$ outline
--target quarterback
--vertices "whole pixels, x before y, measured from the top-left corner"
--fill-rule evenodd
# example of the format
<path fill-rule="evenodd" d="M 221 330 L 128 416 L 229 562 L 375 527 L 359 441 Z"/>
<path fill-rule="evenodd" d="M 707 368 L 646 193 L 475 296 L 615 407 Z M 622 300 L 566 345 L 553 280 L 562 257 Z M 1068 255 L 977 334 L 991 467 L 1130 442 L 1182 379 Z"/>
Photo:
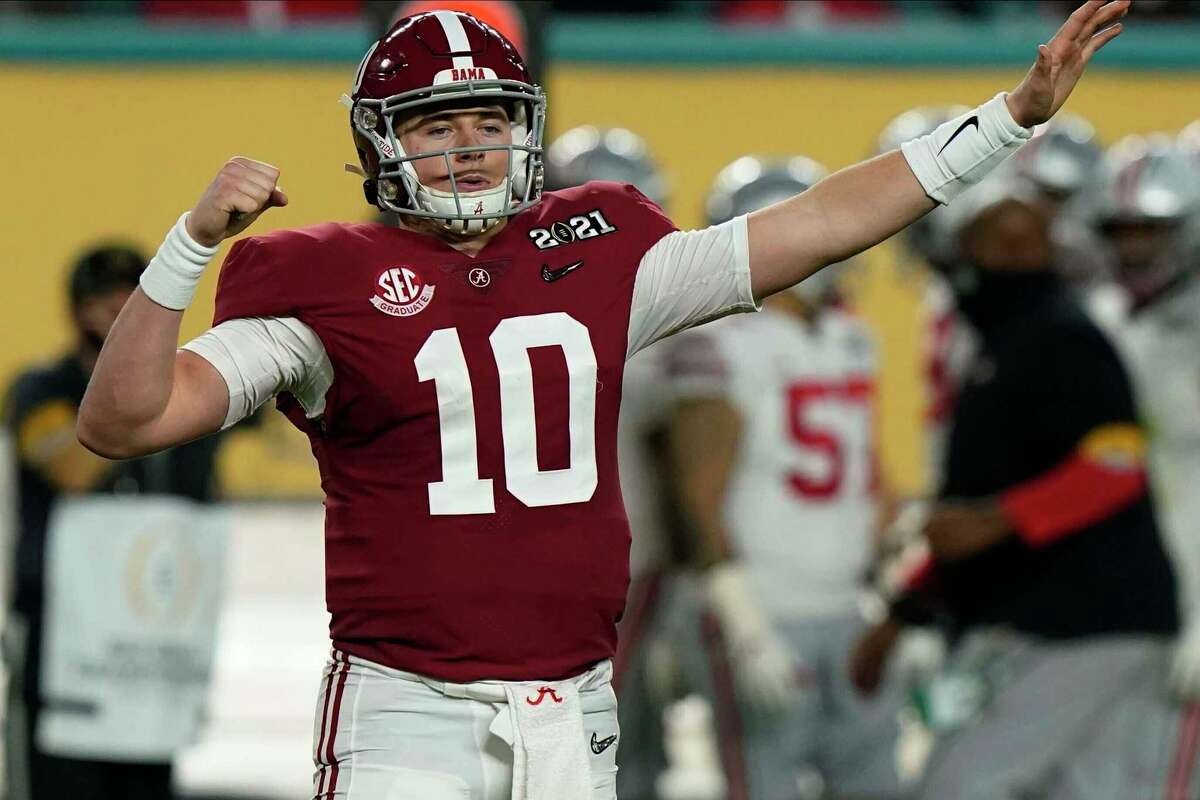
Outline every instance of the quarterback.
<path fill-rule="evenodd" d="M 725 314 L 756 309 L 760 300 L 881 241 L 982 178 L 1063 105 L 1095 51 L 1118 35 L 1129 0 L 1092 1 L 1076 10 L 1047 44 L 1020 85 L 894 151 L 834 174 L 799 196 L 706 230 L 682 232 L 633 187 L 598 182 L 558 192 L 541 192 L 545 98 L 509 41 L 468 14 L 438 10 L 401 19 L 363 56 L 346 102 L 369 203 L 399 215 L 400 225 L 331 223 L 240 239 L 221 266 L 213 328 L 178 350 L 179 321 L 219 243 L 242 232 L 265 210 L 288 203 L 275 167 L 251 158 L 233 157 L 171 230 L 108 337 L 79 413 L 80 442 L 110 459 L 136 457 L 219 431 L 271 400 L 310 438 L 326 497 L 326 571 L 333 651 L 318 697 L 314 730 L 315 798 L 610 800 L 615 796 L 616 707 L 608 676 L 627 584 L 629 535 L 617 479 L 617 418 L 625 359 L 664 336 Z"/>

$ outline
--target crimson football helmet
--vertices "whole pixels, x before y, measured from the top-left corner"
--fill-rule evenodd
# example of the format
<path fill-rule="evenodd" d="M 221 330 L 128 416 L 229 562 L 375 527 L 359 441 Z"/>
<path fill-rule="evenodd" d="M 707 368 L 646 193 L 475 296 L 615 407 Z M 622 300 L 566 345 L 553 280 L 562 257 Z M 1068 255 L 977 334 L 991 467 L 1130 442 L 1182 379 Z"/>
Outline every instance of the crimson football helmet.
<path fill-rule="evenodd" d="M 384 211 L 438 220 L 446 229 L 460 233 L 479 233 L 539 202 L 542 186 L 542 146 L 545 116 L 545 97 L 540 87 L 534 85 L 520 54 L 502 34 L 467 13 L 436 10 L 399 19 L 367 52 L 358 68 L 350 95 L 344 101 L 350 110 L 351 129 L 365 175 L 364 190 L 368 201 Z M 413 154 L 406 153 L 397 134 L 397 123 L 415 114 L 472 104 L 485 105 L 500 104 L 509 109 L 512 135 L 510 144 L 458 147 Z M 477 191 L 459 191 L 450 159 L 459 153 L 507 150 L 507 175 L 498 187 Z M 445 158 L 452 191 L 439 191 L 419 182 L 412 161 L 432 157 Z"/>

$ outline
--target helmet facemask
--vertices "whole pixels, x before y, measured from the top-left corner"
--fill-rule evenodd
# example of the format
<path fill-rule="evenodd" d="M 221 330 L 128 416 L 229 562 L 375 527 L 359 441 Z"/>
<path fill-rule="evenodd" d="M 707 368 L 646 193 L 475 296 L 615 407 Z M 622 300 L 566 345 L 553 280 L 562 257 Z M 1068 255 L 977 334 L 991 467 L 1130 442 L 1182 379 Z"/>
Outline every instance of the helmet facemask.
<path fill-rule="evenodd" d="M 365 168 L 372 173 L 371 159 L 379 164 L 366 182 L 367 195 L 381 210 L 437 220 L 447 231 L 468 235 L 481 233 L 538 202 L 542 191 L 542 145 L 545 121 L 545 97 L 539 87 L 515 80 L 486 79 L 448 83 L 433 90 L 419 89 L 377 100 L 364 98 L 352 103 L 351 123 L 359 145 L 371 148 L 362 154 Z M 475 145 L 407 154 L 396 131 L 400 122 L 416 114 L 431 113 L 446 105 L 461 106 L 465 103 L 476 105 L 503 105 L 510 110 L 511 142 L 499 145 Z M 454 178 L 454 158 L 462 153 L 507 150 L 507 167 L 504 179 L 495 187 L 473 191 L 460 190 Z M 426 158 L 444 158 L 452 189 L 447 192 L 420 183 L 413 162 Z"/>

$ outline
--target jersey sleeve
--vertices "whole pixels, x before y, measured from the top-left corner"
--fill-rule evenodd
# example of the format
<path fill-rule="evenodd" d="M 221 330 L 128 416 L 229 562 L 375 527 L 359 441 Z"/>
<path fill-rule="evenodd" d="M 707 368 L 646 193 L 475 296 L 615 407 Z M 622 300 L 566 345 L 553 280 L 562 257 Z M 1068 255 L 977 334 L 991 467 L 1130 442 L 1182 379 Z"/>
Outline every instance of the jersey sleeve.
<path fill-rule="evenodd" d="M 41 475 L 43 479 L 60 490 L 81 491 L 95 486 L 113 466 L 113 462 L 95 455 L 85 449 L 76 439 L 77 401 L 61 382 L 45 372 L 30 372 L 22 376 L 12 387 L 5 401 L 5 423 L 11 432 L 18 461 Z"/>
<path fill-rule="evenodd" d="M 648 345 L 668 335 L 732 313 L 758 310 L 759 305 L 752 296 L 749 263 L 746 218 L 742 216 L 719 225 L 696 231 L 674 231 L 660 238 L 647 250 L 638 267 L 634 285 L 627 343 L 627 355 L 632 355 Z"/>
<path fill-rule="evenodd" d="M 1081 326 L 1060 332 L 1047 342 L 1044 366 L 1028 379 L 1037 402 L 1032 418 L 1039 436 L 1053 443 L 1054 450 L 1064 454 L 1062 460 L 1047 471 L 1008 489 L 1000 498 L 1002 509 L 1021 537 L 1031 546 L 1046 546 L 1115 514 L 1146 492 L 1146 436 L 1137 420 L 1129 379 L 1115 351 L 1099 331 Z"/>
<path fill-rule="evenodd" d="M 32 412 L 45 404 L 68 399 L 66 395 L 46 380 L 39 378 L 37 372 L 27 372 L 19 377 L 8 390 L 4 403 L 4 423 L 11 431 L 17 431 Z"/>
<path fill-rule="evenodd" d="M 299 317 L 301 309 L 294 292 L 279 249 L 260 237 L 251 237 L 234 242 L 221 268 L 216 293 L 213 326 L 219 325 L 229 320 L 246 317 Z"/>
<path fill-rule="evenodd" d="M 292 395 L 310 420 L 324 415 L 325 399 L 333 380 L 333 370 L 325 348 L 310 321 L 319 301 L 312 266 L 320 261 L 320 238 L 300 231 L 280 231 L 236 241 L 223 263 L 216 292 L 213 328 L 184 347 L 210 362 L 224 378 L 229 391 L 229 408 L 223 427 L 228 427 L 248 416 L 276 395 Z"/>
<path fill-rule="evenodd" d="M 204 358 L 222 375 L 229 392 L 229 408 L 222 428 L 227 428 L 252 414 L 265 403 L 278 394 L 287 393 L 295 397 L 309 419 L 319 418 L 324 412 L 326 395 L 333 381 L 332 364 L 318 335 L 308 326 L 293 317 L 276 318 L 236 318 L 225 321 L 188 343 L 183 348 Z"/>

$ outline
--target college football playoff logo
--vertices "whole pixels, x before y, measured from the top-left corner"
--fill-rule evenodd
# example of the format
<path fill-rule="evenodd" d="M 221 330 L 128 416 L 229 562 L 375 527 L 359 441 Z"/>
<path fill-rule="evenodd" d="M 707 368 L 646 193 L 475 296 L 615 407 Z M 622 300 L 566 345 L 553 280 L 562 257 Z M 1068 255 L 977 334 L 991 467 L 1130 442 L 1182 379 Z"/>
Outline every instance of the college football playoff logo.
<path fill-rule="evenodd" d="M 424 282 L 418 274 L 409 267 L 399 266 L 385 269 L 377 278 L 375 295 L 369 300 L 377 309 L 391 316 L 406 317 L 419 313 L 430 303 L 434 294 L 435 286 Z"/>

